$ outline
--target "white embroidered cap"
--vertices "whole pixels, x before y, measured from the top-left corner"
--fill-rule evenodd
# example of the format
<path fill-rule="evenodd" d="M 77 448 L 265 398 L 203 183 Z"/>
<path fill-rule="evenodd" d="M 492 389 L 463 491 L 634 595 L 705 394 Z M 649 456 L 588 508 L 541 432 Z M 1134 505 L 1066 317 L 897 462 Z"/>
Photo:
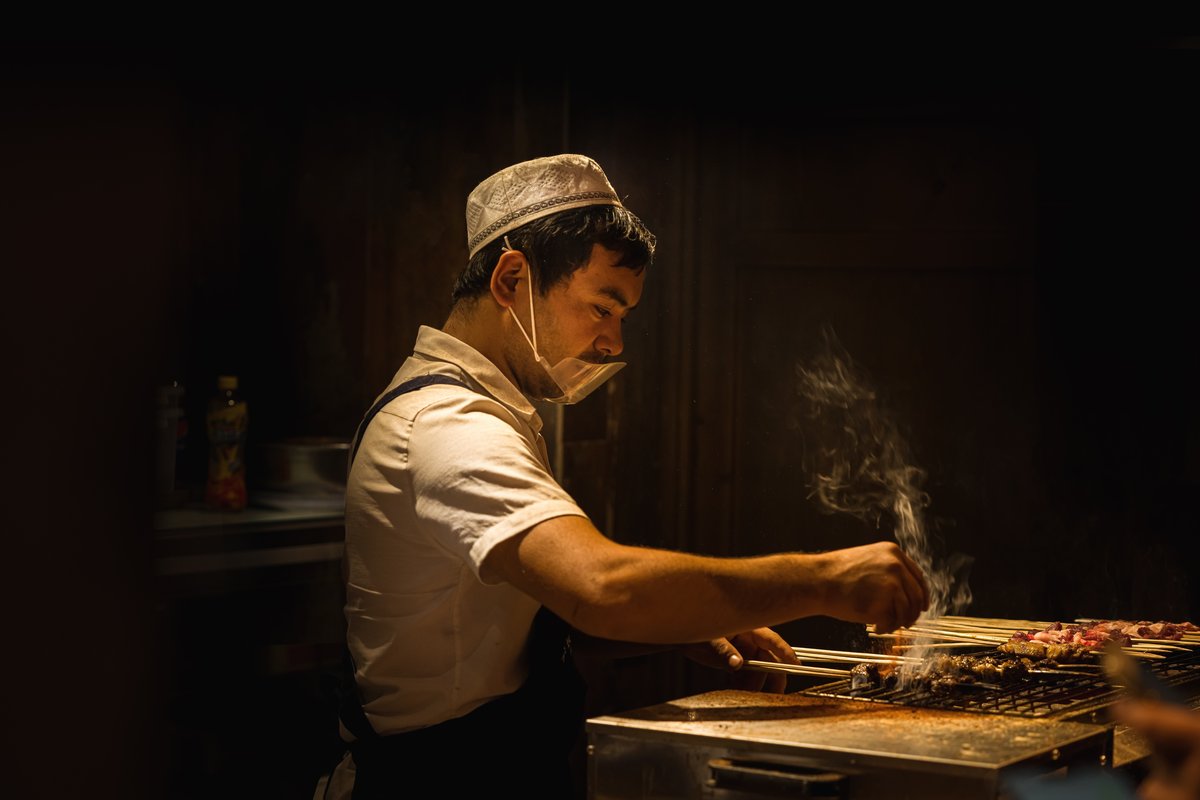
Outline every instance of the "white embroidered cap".
<path fill-rule="evenodd" d="M 592 205 L 623 205 L 599 165 L 587 156 L 575 154 L 561 154 L 518 163 L 499 171 L 478 184 L 468 196 L 466 207 L 466 222 L 469 259 L 490 242 L 535 219 L 565 210 Z"/>

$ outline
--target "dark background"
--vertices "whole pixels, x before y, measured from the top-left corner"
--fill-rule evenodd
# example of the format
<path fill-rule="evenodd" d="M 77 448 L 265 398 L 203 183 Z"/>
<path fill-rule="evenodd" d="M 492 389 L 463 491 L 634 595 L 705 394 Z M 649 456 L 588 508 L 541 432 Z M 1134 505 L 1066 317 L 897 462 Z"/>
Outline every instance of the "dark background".
<path fill-rule="evenodd" d="M 10 747 L 30 796 L 182 796 L 259 781 L 258 796 L 304 796 L 329 749 L 311 684 L 262 683 L 259 672 L 229 667 L 218 685 L 244 689 L 216 711 L 229 727 L 190 731 L 184 698 L 224 656 L 189 640 L 187 621 L 285 618 L 338 615 L 327 589 L 306 594 L 293 575 L 284 594 L 272 576 L 241 576 L 236 591 L 197 602 L 156 576 L 151 461 L 154 386 L 182 380 L 195 430 L 217 373 L 238 373 L 252 410 L 252 443 L 305 434 L 345 436 L 409 351 L 418 325 L 445 321 L 450 283 L 464 259 L 463 200 L 475 183 L 512 161 L 569 150 L 596 157 L 628 204 L 660 237 L 643 304 L 626 325 L 628 367 L 609 387 L 557 420 L 565 482 L 601 527 L 617 540 L 724 555 L 848 546 L 890 535 L 890 524 L 822 514 L 809 496 L 807 465 L 822 436 L 805 422 L 794 376 L 828 324 L 867 374 L 924 473 L 934 557 L 970 556 L 971 614 L 1054 620 L 1080 616 L 1194 619 L 1199 615 L 1195 502 L 1200 481 L 1200 415 L 1194 385 L 1200 162 L 1196 40 L 1163 37 L 907 47 L 833 41 L 781 54 L 667 61 L 672 66 L 535 68 L 522 58 L 459 78 L 444 64 L 404 56 L 230 49 L 108 53 L 7 52 L 3 129 L 10 542 L 5 604 L 10 617 Z M 714 679 L 679 661 L 646 659 L 597 675 L 597 710 L 617 709 L 712 687 Z M 184 483 L 202 478 L 203 450 L 197 441 L 179 467 Z M 262 643 L 249 623 L 228 636 L 243 650 Z"/>

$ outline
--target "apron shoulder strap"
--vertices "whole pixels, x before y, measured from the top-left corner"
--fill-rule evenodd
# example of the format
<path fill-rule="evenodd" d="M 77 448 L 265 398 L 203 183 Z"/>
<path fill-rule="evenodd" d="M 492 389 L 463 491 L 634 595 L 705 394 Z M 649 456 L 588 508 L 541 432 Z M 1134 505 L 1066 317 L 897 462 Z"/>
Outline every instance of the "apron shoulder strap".
<path fill-rule="evenodd" d="M 349 462 L 352 464 L 366 429 L 377 414 L 389 403 L 398 397 L 411 391 L 432 385 L 453 385 L 469 389 L 471 388 L 458 379 L 446 375 L 430 374 L 406 380 L 380 397 L 364 416 L 357 428 L 350 451 Z"/>

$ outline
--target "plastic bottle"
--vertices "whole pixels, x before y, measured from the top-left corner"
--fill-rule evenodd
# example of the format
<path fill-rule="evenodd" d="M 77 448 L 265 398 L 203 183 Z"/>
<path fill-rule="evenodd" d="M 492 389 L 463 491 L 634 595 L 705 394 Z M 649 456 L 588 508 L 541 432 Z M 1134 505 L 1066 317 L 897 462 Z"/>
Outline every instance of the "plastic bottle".
<path fill-rule="evenodd" d="M 186 441 L 187 422 L 182 405 L 184 387 L 177 381 L 158 387 L 157 393 L 156 440 L 156 495 L 157 507 L 163 509 L 175 507 L 180 504 L 177 476 L 179 460 Z"/>
<path fill-rule="evenodd" d="M 211 508 L 223 510 L 241 510 L 247 505 L 247 495 L 245 461 L 246 439 L 249 418 L 247 405 L 238 392 L 237 376 L 223 375 L 218 378 L 216 395 L 210 399 L 206 419 L 209 448 L 209 465 L 205 496 L 206 504 Z"/>

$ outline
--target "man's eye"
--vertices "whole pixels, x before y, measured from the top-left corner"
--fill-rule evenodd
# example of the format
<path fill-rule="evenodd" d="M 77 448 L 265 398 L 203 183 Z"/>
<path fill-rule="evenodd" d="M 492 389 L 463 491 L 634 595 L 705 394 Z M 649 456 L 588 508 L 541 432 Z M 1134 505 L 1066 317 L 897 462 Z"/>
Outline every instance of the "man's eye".
<path fill-rule="evenodd" d="M 604 317 L 608 316 L 612 313 L 610 310 L 604 307 L 598 305 L 594 307 L 599 316 Z"/>

